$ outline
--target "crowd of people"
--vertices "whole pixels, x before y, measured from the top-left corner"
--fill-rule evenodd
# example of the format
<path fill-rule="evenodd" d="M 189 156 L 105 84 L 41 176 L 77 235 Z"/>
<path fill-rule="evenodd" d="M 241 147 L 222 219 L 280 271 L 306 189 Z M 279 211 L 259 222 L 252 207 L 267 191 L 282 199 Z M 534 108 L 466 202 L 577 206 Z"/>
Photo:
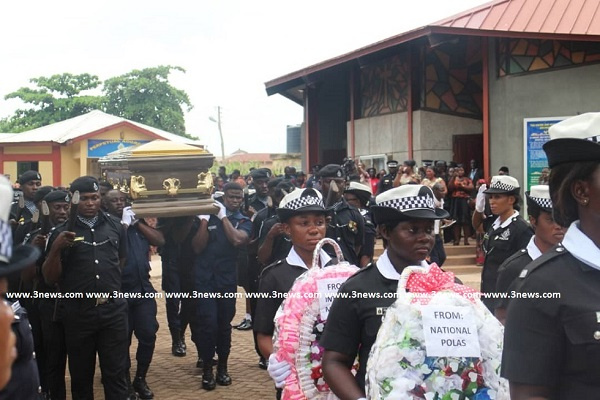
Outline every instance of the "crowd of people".
<path fill-rule="evenodd" d="M 528 221 L 520 214 L 521 186 L 504 166 L 487 182 L 474 159 L 469 167 L 438 161 L 418 168 L 412 159 L 401 164 L 390 159 L 384 174 L 353 160 L 313 167 L 309 176 L 288 166 L 280 177 L 267 168 L 252 169 L 245 178 L 237 170 L 228 176 L 223 166 L 215 175 L 214 214 L 148 220 L 135 217 L 126 194 L 89 175 L 75 179 L 67 189 L 42 186 L 42 176 L 33 170 L 19 176 L 20 196 L 14 201 L 7 179 L 0 180 L 0 292 L 14 296 L 0 306 L 0 399 L 66 399 L 65 371 L 68 363 L 73 399 L 92 399 L 96 356 L 99 360 L 106 399 L 154 399 L 146 378 L 150 370 L 158 330 L 156 292 L 150 281 L 150 246 L 157 246 L 162 262 L 162 291 L 190 295 L 166 297 L 167 324 L 172 337 L 172 356 L 187 355 L 186 333 L 189 329 L 203 375 L 198 386 L 208 391 L 233 384 L 228 365 L 238 285 L 247 293 L 287 293 L 297 277 L 312 267 L 313 252 L 320 239 L 331 238 L 338 244 L 345 260 L 361 269 L 341 286 L 341 293 L 395 293 L 403 269 L 416 266 L 427 269 L 431 263 L 444 265 L 444 243 L 465 244 L 478 236 L 483 254 L 481 288 L 484 303 L 506 327 L 502 373 L 510 382 L 512 399 L 556 399 L 595 398 L 598 388 L 598 354 L 600 339 L 600 307 L 596 301 L 600 279 L 600 140 L 600 114 L 584 114 L 556 124 L 550 130 L 551 140 L 544 146 L 550 167 L 540 183 L 524 193 L 528 208 Z M 386 309 L 394 302 L 393 296 L 336 297 L 321 340 L 324 378 L 339 399 L 364 399 L 366 362 Z M 246 317 L 235 328 L 253 331 L 258 367 L 268 370 L 275 383 L 274 396 L 279 396 L 291 369 L 286 361 L 277 359 L 273 350 L 274 318 L 284 296 L 247 297 Z M 322 268 L 339 262 L 333 249 L 326 246 L 317 259 Z M 382 238 L 385 250 L 374 263 L 375 239 Z M 492 294 L 519 292 L 539 295 L 510 298 Z M 134 335 L 137 340 L 135 367 L 129 356 Z M 350 371 L 356 357 L 359 361 L 357 373 Z M 43 293 L 36 298 L 17 294 Z M 557 297 L 545 297 L 548 292 L 561 294 Z"/>

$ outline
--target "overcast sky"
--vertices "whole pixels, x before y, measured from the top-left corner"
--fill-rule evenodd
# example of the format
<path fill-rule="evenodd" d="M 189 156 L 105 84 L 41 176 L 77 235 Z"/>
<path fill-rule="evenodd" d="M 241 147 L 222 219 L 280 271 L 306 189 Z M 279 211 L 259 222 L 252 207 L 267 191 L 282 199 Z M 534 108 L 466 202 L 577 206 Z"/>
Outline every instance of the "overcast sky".
<path fill-rule="evenodd" d="M 195 108 L 185 116 L 187 133 L 198 137 L 216 155 L 220 155 L 220 142 L 216 124 L 208 119 L 216 114 L 216 106 L 221 106 L 226 155 L 240 148 L 249 152 L 286 152 L 286 126 L 302 123 L 302 108 L 279 95 L 266 96 L 264 82 L 403 32 L 422 26 L 486 2 L 481 0 L 382 0 L 369 2 L 354 0 L 305 0 L 301 1 L 263 0 L 209 0 L 193 1 L 171 0 L 106 0 L 99 2 L 30 0 L 25 2 L 4 2 L 0 23 L 0 35 L 2 58 L 0 85 L 0 117 L 6 117 L 23 104 L 16 100 L 3 100 L 5 95 L 29 84 L 29 78 L 64 73 L 91 73 L 103 80 L 137 69 L 161 65 L 175 65 L 183 67 L 188 72 L 171 74 L 170 80 L 173 85 L 187 92 Z"/>

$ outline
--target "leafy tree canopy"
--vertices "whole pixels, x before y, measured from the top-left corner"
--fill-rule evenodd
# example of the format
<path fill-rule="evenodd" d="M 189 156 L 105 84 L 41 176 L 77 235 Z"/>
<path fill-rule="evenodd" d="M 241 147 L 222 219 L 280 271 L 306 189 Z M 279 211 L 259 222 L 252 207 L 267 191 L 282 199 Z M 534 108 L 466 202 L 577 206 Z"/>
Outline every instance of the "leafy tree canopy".
<path fill-rule="evenodd" d="M 189 137 L 185 132 L 184 109 L 190 111 L 192 106 L 186 92 L 172 86 L 167 79 L 172 71 L 186 72 L 183 68 L 175 66 L 158 66 L 158 67 L 135 70 L 123 75 L 108 79 L 104 83 L 101 94 L 96 95 L 82 94 L 87 91 L 99 90 L 101 83 L 97 76 L 86 74 L 75 75 L 67 73 L 45 77 L 35 78 L 30 81 L 37 86 L 33 89 L 25 87 L 5 96 L 5 99 L 18 98 L 30 107 L 16 110 L 13 115 L 0 121 L 0 132 L 20 132 L 68 119 L 98 109 L 108 113 L 184 136 Z"/>
<path fill-rule="evenodd" d="M 16 110 L 13 116 L 0 120 L 0 131 L 13 133 L 25 131 L 71 118 L 88 112 L 95 109 L 102 109 L 103 100 L 101 96 L 81 95 L 80 92 L 98 88 L 101 83 L 96 75 L 85 74 L 75 75 L 66 73 L 49 77 L 34 78 L 30 80 L 38 87 L 34 89 L 23 87 L 5 96 L 5 99 L 18 98 L 31 107 Z"/>
<path fill-rule="evenodd" d="M 104 84 L 104 91 L 106 99 L 106 112 L 168 131 L 185 137 L 185 121 L 182 107 L 189 111 L 192 107 L 187 93 L 170 85 L 168 81 L 169 74 L 174 70 L 184 72 L 184 68 L 171 66 L 160 66 L 153 68 L 148 68 L 141 70 L 134 70 L 126 74 L 109 79 Z"/>

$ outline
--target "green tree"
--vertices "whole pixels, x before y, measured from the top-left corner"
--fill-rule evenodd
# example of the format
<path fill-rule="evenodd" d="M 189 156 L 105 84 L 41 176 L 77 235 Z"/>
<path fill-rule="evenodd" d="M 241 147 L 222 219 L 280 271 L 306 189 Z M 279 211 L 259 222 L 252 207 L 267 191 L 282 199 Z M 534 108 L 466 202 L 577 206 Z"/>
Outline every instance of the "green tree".
<path fill-rule="evenodd" d="M 184 108 L 188 111 L 193 107 L 186 92 L 172 86 L 168 80 L 169 74 L 174 71 L 186 72 L 183 68 L 175 66 L 159 66 L 140 70 L 134 70 L 126 74 L 106 80 L 104 84 L 105 104 L 107 113 L 119 116 L 183 136 L 191 137 L 185 133 Z"/>
<path fill-rule="evenodd" d="M 34 78 L 29 81 L 37 85 L 34 89 L 23 87 L 5 96 L 5 99 L 18 98 L 31 107 L 16 110 L 14 115 L 0 120 L 0 131 L 15 133 L 37 128 L 43 126 L 81 115 L 95 109 L 100 109 L 103 104 L 103 96 L 81 95 L 83 91 L 97 89 L 101 84 L 97 76 L 86 74 L 75 75 L 67 73 L 44 77 Z"/>

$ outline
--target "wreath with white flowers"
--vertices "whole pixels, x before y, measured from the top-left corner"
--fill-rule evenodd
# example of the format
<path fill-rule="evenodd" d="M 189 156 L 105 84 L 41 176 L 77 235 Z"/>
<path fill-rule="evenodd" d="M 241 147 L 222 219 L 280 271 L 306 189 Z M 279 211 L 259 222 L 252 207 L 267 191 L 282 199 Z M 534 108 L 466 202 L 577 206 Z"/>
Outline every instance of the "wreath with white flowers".
<path fill-rule="evenodd" d="M 478 293 L 462 285 L 454 284 L 454 274 L 442 272 L 434 263 L 428 271 L 410 267 L 404 270 L 398 286 L 398 299 L 387 311 L 370 354 L 367 365 L 366 386 L 367 397 L 371 399 L 406 400 L 424 399 L 429 400 L 479 400 L 498 399 L 510 399 L 507 381 L 499 376 L 503 339 L 503 327 L 478 298 Z M 480 357 L 428 356 L 423 320 L 424 310 L 426 306 L 439 307 L 463 307 L 473 318 L 480 350 Z M 410 274 L 424 275 L 411 281 Z"/>
<path fill-rule="evenodd" d="M 306 399 L 335 399 L 328 386 L 324 381 L 321 364 L 324 349 L 318 344 L 327 320 L 321 314 L 321 300 L 332 293 L 323 293 L 323 283 L 341 284 L 348 278 L 358 271 L 358 267 L 343 261 L 343 257 L 340 249 L 336 242 L 331 239 L 325 238 L 319 242 L 314 250 L 312 268 L 297 278 L 275 316 L 275 332 L 273 338 L 274 347 L 278 360 L 285 360 L 290 363 L 292 373 L 287 378 L 281 399 L 301 400 Z M 325 244 L 330 244 L 335 248 L 338 259 L 343 262 L 324 268 L 319 268 L 319 255 L 321 247 Z"/>

